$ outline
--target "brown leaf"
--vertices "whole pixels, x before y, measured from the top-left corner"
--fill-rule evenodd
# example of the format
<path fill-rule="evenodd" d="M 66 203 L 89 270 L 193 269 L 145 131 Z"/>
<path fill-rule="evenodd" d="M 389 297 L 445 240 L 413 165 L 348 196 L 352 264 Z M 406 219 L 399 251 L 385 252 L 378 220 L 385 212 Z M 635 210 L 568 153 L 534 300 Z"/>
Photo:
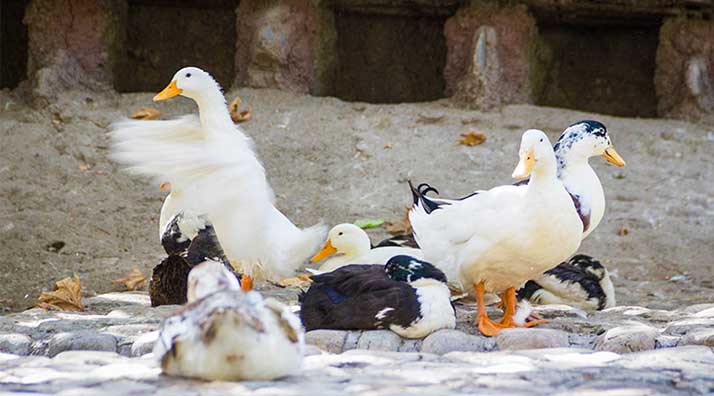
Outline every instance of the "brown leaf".
<path fill-rule="evenodd" d="M 132 113 L 131 116 L 132 119 L 149 120 L 157 119 L 161 114 L 159 110 L 152 108 L 141 108 Z"/>
<path fill-rule="evenodd" d="M 84 163 L 83 163 L 79 165 L 79 170 L 83 172 L 84 172 L 88 171 L 92 169 L 92 166 L 88 164 Z"/>
<path fill-rule="evenodd" d="M 459 143 L 468 146 L 474 146 L 479 145 L 486 141 L 486 136 L 484 133 L 472 130 L 470 130 L 466 133 L 462 133 L 460 136 L 463 138 L 457 140 Z"/>
<path fill-rule="evenodd" d="M 141 288 L 144 286 L 146 279 L 142 272 L 140 271 L 138 267 L 135 267 L 125 276 L 112 281 L 113 284 L 121 285 L 122 284 L 126 287 L 128 291 L 133 291 Z"/>
<path fill-rule="evenodd" d="M 625 236 L 629 234 L 629 231 L 627 227 L 623 226 L 618 230 L 617 235 L 620 236 Z"/>
<path fill-rule="evenodd" d="M 81 300 L 81 283 L 79 278 L 75 273 L 72 277 L 68 277 L 56 282 L 54 290 L 50 292 L 43 292 L 39 297 L 39 304 L 36 306 L 46 309 L 52 308 L 70 311 L 83 311 L 84 309 Z"/>
<path fill-rule="evenodd" d="M 391 222 L 387 222 L 384 227 L 388 233 L 393 234 L 391 235 L 407 234 L 411 232 L 411 225 L 409 219 L 409 215 L 410 207 L 406 207 L 406 209 L 402 220 Z"/>
<path fill-rule="evenodd" d="M 238 123 L 246 121 L 250 119 L 252 114 L 252 108 L 249 104 L 248 110 L 241 111 L 239 110 L 242 103 L 242 99 L 238 96 L 229 104 L 229 111 L 232 119 L 234 123 Z"/>

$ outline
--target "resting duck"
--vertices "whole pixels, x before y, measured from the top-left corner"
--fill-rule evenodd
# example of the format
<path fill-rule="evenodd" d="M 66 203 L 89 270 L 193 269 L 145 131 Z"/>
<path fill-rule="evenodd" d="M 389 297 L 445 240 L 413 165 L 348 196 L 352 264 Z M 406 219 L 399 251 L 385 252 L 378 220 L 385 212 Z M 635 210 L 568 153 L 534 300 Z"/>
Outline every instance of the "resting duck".
<path fill-rule="evenodd" d="M 477 324 L 483 335 L 495 336 L 503 328 L 519 326 L 512 320 L 516 310 L 515 288 L 553 267 L 573 254 L 580 245 L 583 231 L 583 223 L 568 192 L 557 177 L 557 164 L 554 150 L 544 132 L 532 129 L 523 133 L 519 153 L 520 161 L 513 174 L 514 179 L 531 178 L 526 186 L 504 185 L 431 209 L 428 200 L 422 200 L 423 195 L 413 189 L 417 202 L 408 214 L 416 239 L 427 261 L 432 262 L 450 278 L 457 279 L 462 285 L 473 285 L 478 305 Z M 483 297 L 485 292 L 499 292 L 505 306 L 503 319 L 497 323 L 488 318 Z M 524 324 L 529 327 L 539 322 L 535 321 Z"/>
<path fill-rule="evenodd" d="M 317 251 L 326 231 L 322 225 L 303 229 L 298 228 L 274 206 L 274 195 L 266 179 L 265 171 L 255 154 L 251 140 L 231 120 L 221 88 L 209 74 L 195 67 L 187 67 L 178 71 L 165 89 L 154 97 L 155 101 L 165 100 L 179 95 L 193 99 L 198 104 L 199 116 L 191 115 L 168 121 L 127 120 L 113 125 L 111 135 L 113 142 L 113 159 L 130 166 L 131 171 L 156 178 L 158 182 L 171 184 L 171 192 L 161 211 L 161 226 L 177 213 L 182 212 L 186 218 L 204 216 L 211 222 L 228 259 L 235 268 L 248 276 L 275 281 L 293 274 L 296 268 Z M 191 238 L 191 232 L 181 231 Z"/>
<path fill-rule="evenodd" d="M 192 240 L 182 233 L 179 223 L 183 223 L 184 217 L 180 212 L 172 218 L 167 225 L 161 237 L 162 245 L 168 256 L 154 267 L 149 285 L 149 294 L 152 306 L 157 306 L 171 304 L 183 304 L 187 302 L 187 282 L 190 270 L 197 265 L 209 259 L 215 261 L 223 263 L 236 279 L 240 279 L 241 285 L 248 290 L 252 287 L 248 278 L 242 278 L 236 274 L 225 256 L 215 234 L 213 226 L 203 220 L 194 233 L 195 235 Z M 190 226 L 183 225 L 184 230 Z"/>
<path fill-rule="evenodd" d="M 388 328 L 404 338 L 422 338 L 437 330 L 455 327 L 455 313 L 450 300 L 450 292 L 446 284 L 446 278 L 442 271 L 428 263 L 405 255 L 399 255 L 389 259 L 386 265 L 348 265 L 331 272 L 312 277 L 313 283 L 309 289 L 300 295 L 301 309 L 300 315 L 306 330 L 325 329 L 364 330 Z"/>
<path fill-rule="evenodd" d="M 270 380 L 300 373 L 304 347 L 304 335 L 298 318 L 284 305 L 273 299 L 264 299 L 255 291 L 241 291 L 237 279 L 220 263 L 209 260 L 193 268 L 190 274 L 188 285 L 189 304 L 180 312 L 164 321 L 154 348 L 154 356 L 160 361 L 162 370 L 166 375 L 196 378 L 207 380 Z"/>
<path fill-rule="evenodd" d="M 607 270 L 599 261 L 590 256 L 580 254 L 537 277 L 527 282 L 517 293 L 518 300 L 526 299 L 535 304 L 563 304 L 577 307 L 587 310 L 600 310 L 612 307 L 616 305 L 614 288 Z"/>
<path fill-rule="evenodd" d="M 399 255 L 408 255 L 418 259 L 422 257 L 420 249 L 411 248 L 397 247 L 393 246 L 372 248 L 369 237 L 365 231 L 356 225 L 348 223 L 343 223 L 332 228 L 328 233 L 328 237 L 322 249 L 312 257 L 311 261 L 316 262 L 337 254 L 337 257 L 332 257 L 324 262 L 318 269 L 319 272 L 328 272 L 349 264 L 382 264 L 388 261 L 392 257 Z"/>

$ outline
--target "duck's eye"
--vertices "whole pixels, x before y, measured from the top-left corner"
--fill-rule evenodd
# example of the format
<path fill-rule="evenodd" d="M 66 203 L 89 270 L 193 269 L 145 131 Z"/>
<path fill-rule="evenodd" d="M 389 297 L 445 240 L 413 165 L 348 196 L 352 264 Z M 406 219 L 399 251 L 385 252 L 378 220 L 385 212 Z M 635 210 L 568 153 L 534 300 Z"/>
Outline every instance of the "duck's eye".
<path fill-rule="evenodd" d="M 338 235 L 338 236 L 342 236 L 343 234 L 343 232 L 339 232 Z"/>
<path fill-rule="evenodd" d="M 188 78 L 192 77 L 191 76 L 191 73 L 187 73 L 185 77 Z"/>
<path fill-rule="evenodd" d="M 542 137 L 540 140 L 540 142 L 543 142 L 544 141 Z"/>

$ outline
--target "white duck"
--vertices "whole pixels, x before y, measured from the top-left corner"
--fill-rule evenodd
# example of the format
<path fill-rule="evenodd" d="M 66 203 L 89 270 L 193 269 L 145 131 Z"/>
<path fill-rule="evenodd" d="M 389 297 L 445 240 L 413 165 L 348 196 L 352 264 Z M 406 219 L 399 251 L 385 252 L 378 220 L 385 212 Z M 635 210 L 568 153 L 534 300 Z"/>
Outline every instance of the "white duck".
<path fill-rule="evenodd" d="M 256 291 L 242 292 L 236 278 L 220 263 L 209 260 L 193 268 L 188 277 L 188 305 L 180 312 L 164 321 L 154 348 L 154 356 L 160 361 L 163 372 L 168 375 L 215 380 L 270 380 L 300 373 L 304 350 L 304 335 L 300 321 L 284 304 L 272 299 L 264 299 Z"/>
<path fill-rule="evenodd" d="M 161 234 L 169 219 L 179 212 L 184 212 L 184 224 L 203 214 L 214 227 L 219 241 L 232 265 L 245 275 L 274 281 L 288 276 L 318 249 L 325 234 L 324 226 L 316 226 L 301 230 L 274 206 L 274 195 L 266 179 L 264 169 L 253 150 L 252 141 L 232 122 L 220 87 L 207 72 L 194 67 L 180 69 L 165 89 L 154 97 L 155 102 L 179 95 L 193 99 L 198 104 L 199 116 L 191 115 L 168 121 L 150 121 L 128 120 L 112 125 L 113 158 L 128 165 L 133 172 L 154 177 L 161 183 L 169 182 L 172 189 L 161 210 Z M 193 237 L 192 226 L 182 230 L 189 238 Z"/>
<path fill-rule="evenodd" d="M 369 237 L 365 231 L 356 225 L 348 223 L 345 223 L 334 226 L 328 233 L 328 237 L 322 249 L 312 257 L 311 262 L 317 262 L 333 255 L 338 255 L 329 259 L 322 264 L 317 271 L 322 272 L 328 272 L 349 264 L 386 264 L 389 259 L 395 256 L 402 255 L 406 255 L 419 259 L 423 258 L 420 249 L 405 247 L 382 247 L 372 248 Z"/>
<path fill-rule="evenodd" d="M 580 245 L 583 229 L 583 225 L 571 197 L 557 177 L 556 159 L 553 148 L 544 132 L 537 130 L 528 130 L 523 134 L 519 151 L 520 161 L 513 174 L 516 179 L 530 177 L 527 187 L 507 185 L 480 192 L 462 200 L 449 202 L 428 213 L 421 199 L 411 210 L 409 216 L 417 241 L 426 259 L 444 271 L 448 279 L 458 279 L 462 285 L 473 285 L 478 305 L 477 324 L 484 335 L 497 335 L 501 328 L 520 326 L 513 319 L 516 304 L 515 289 L 527 281 L 553 267 L 573 254 Z M 505 308 L 503 319 L 498 323 L 492 322 L 487 315 L 484 302 L 484 292 L 500 292 Z M 534 325 L 537 321 L 525 325 Z"/>

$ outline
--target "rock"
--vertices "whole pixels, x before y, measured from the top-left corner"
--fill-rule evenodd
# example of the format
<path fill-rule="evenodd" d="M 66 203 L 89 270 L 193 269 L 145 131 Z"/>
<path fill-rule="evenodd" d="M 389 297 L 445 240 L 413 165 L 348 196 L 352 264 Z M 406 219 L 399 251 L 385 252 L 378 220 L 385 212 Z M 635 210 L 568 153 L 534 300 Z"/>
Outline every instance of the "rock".
<path fill-rule="evenodd" d="M 426 353 L 431 353 L 441 355 L 451 352 L 457 351 L 476 352 L 482 352 L 494 350 L 496 346 L 496 341 L 492 338 L 486 337 L 479 335 L 472 335 L 453 329 L 444 329 L 432 333 L 423 340 L 421 348 L 421 352 Z"/>
<path fill-rule="evenodd" d="M 12 333 L 10 334 L 0 334 L 0 352 L 7 353 L 24 356 L 29 354 L 32 342 L 31 338 L 22 334 Z"/>
<path fill-rule="evenodd" d="M 314 345 L 306 345 L 305 348 L 304 352 L 304 356 L 308 357 L 306 356 L 320 355 L 325 352 L 321 349 Z"/>
<path fill-rule="evenodd" d="M 676 336 L 660 335 L 655 338 L 655 349 L 665 348 L 669 348 L 674 347 L 679 343 L 680 337 Z"/>
<path fill-rule="evenodd" d="M 714 307 L 710 307 L 695 313 L 692 317 L 701 318 L 714 318 Z"/>
<path fill-rule="evenodd" d="M 132 345 L 131 349 L 130 356 L 135 357 L 142 356 L 153 351 L 153 347 L 157 340 L 159 335 L 159 331 L 157 330 L 142 335 L 137 338 Z"/>
<path fill-rule="evenodd" d="M 81 331 L 77 332 L 70 332 L 60 333 L 55 335 L 49 339 L 47 353 L 51 358 L 62 352 L 67 351 L 106 351 L 115 352 L 117 348 L 117 341 L 115 337 L 109 334 L 98 333 L 91 331 Z"/>
<path fill-rule="evenodd" d="M 665 329 L 663 333 L 670 335 L 683 335 L 689 331 L 693 329 L 704 327 L 714 327 L 714 318 L 693 318 L 691 319 L 686 319 L 673 322 L 669 323 Z"/>
<path fill-rule="evenodd" d="M 279 1 L 275 0 L 242 0 L 238 6 L 236 24 L 237 33 L 236 68 L 236 81 L 239 85 L 263 88 L 277 88 L 317 95 L 331 94 L 336 61 L 335 51 L 336 35 L 333 15 L 322 1 L 294 0 Z"/>
<path fill-rule="evenodd" d="M 389 330 L 371 330 L 369 331 L 363 331 L 357 344 L 357 349 L 361 349 L 377 351 L 392 351 L 397 352 L 402 342 L 402 338 L 395 333 Z"/>
<path fill-rule="evenodd" d="M 618 353 L 623 353 L 645 351 L 655 349 L 655 341 L 660 332 L 656 329 L 645 325 L 632 325 L 612 328 L 596 338 L 595 345 L 595 349 L 601 351 L 608 351 Z"/>
<path fill-rule="evenodd" d="M 332 353 L 342 353 L 348 331 L 338 330 L 321 330 L 313 330 L 305 333 L 305 343 L 317 346 L 319 349 Z"/>
<path fill-rule="evenodd" d="M 679 341 L 678 346 L 691 345 L 703 345 L 707 346 L 714 347 L 714 328 L 699 328 L 688 331 Z"/>
<path fill-rule="evenodd" d="M 569 347 L 569 336 L 567 332 L 553 329 L 515 328 L 503 329 L 496 338 L 498 346 L 500 350 L 516 350 L 531 349 L 550 348 Z"/>

